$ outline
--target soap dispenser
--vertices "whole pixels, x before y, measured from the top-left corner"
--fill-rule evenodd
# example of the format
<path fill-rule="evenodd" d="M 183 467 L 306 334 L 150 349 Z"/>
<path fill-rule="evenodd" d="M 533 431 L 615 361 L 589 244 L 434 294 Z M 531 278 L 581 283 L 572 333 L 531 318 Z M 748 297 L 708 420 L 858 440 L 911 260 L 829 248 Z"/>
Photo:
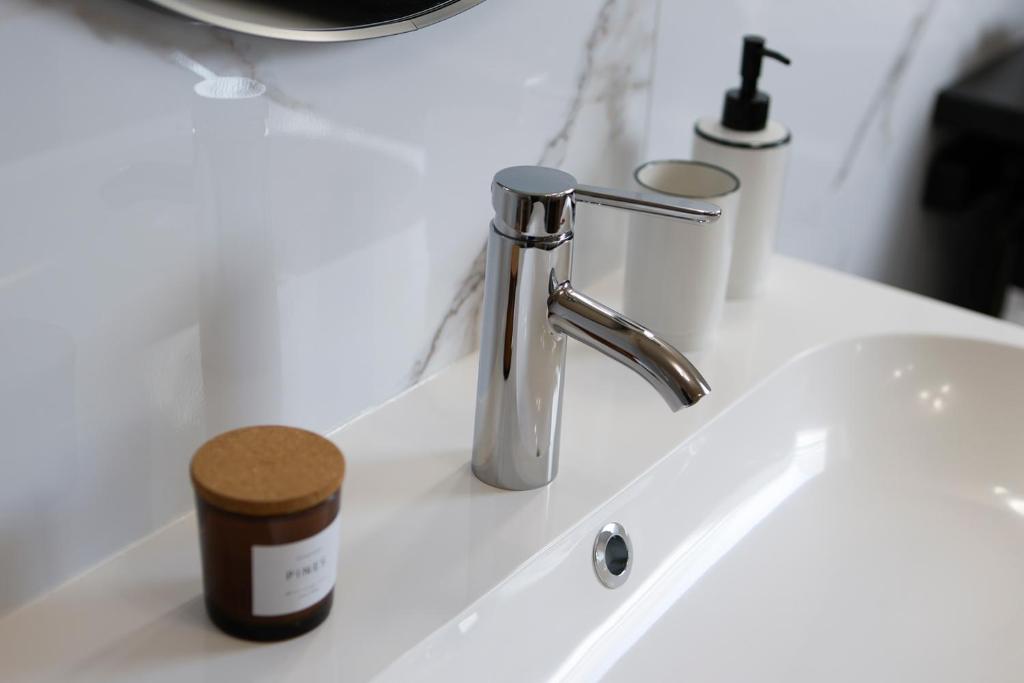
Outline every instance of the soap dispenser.
<path fill-rule="evenodd" d="M 693 159 L 726 168 L 740 178 L 741 192 L 734 224 L 735 230 L 727 296 L 731 298 L 748 298 L 757 295 L 764 280 L 772 251 L 781 202 L 782 187 L 791 134 L 783 124 L 768 117 L 770 96 L 757 88 L 763 59 L 767 57 L 789 65 L 790 60 L 782 54 L 767 48 L 764 37 L 749 35 L 744 37 L 740 73 L 742 77 L 741 86 L 727 91 L 721 117 L 710 116 L 699 119 L 695 125 L 692 152 Z"/>

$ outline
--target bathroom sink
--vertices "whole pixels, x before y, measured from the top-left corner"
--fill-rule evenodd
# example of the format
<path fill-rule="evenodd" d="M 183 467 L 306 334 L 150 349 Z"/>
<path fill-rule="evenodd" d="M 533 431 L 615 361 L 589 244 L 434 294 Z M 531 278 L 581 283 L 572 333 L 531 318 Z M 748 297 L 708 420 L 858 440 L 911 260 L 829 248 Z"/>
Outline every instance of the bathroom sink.
<path fill-rule="evenodd" d="M 1024 349 L 980 341 L 938 336 L 876 336 L 837 343 L 806 353 L 777 371 L 594 512 L 382 672 L 381 680 L 587 680 L 786 681 L 1018 681 L 1024 668 L 1024 372 Z M 609 521 L 621 523 L 633 541 L 629 580 L 613 591 L 596 578 L 591 551 L 595 536 Z"/>
<path fill-rule="evenodd" d="M 728 303 L 716 345 L 693 359 L 713 388 L 710 396 L 675 414 L 633 373 L 580 344 L 568 348 L 559 476 L 550 485 L 531 491 L 506 491 L 483 484 L 470 471 L 478 360 L 472 355 L 329 435 L 347 454 L 338 575 L 331 617 L 310 634 L 277 644 L 248 644 L 220 633 L 204 615 L 195 518 L 191 513 L 33 603 L 0 619 L 0 679 L 5 683 L 175 683 L 195 680 L 298 681 L 607 680 L 618 681 L 1020 681 L 1024 668 L 1024 380 L 1024 328 L 779 256 L 762 298 Z M 623 526 L 633 545 L 625 581 L 598 578 L 593 557 L 596 536 L 613 522 Z M 613 304 L 622 282 L 615 275 L 587 292 Z"/>

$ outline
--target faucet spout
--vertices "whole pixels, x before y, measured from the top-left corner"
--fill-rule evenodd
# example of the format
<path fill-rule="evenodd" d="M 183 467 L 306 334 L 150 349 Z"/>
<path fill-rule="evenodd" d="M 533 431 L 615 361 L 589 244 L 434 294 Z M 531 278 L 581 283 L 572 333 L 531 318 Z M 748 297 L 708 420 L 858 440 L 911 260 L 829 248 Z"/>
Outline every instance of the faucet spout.
<path fill-rule="evenodd" d="M 699 371 L 677 350 L 644 327 L 572 288 L 568 281 L 553 286 L 548 299 L 548 321 L 552 328 L 573 338 L 599 351 L 633 370 L 655 388 L 673 411 L 692 405 L 710 392 L 710 387 Z"/>

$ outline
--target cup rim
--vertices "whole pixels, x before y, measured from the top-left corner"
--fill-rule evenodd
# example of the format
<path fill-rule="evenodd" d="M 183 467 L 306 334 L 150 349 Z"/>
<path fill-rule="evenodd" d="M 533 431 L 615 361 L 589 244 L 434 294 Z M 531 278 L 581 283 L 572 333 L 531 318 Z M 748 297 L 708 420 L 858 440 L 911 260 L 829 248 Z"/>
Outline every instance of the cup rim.
<path fill-rule="evenodd" d="M 678 159 L 656 159 L 647 161 L 636 167 L 633 173 L 634 180 L 641 186 L 648 190 L 671 196 L 694 199 L 710 199 L 728 196 L 737 192 L 741 189 L 741 181 L 734 173 L 718 165 L 702 161 Z M 729 177 L 735 183 L 732 188 L 724 192 L 713 194 L 682 194 L 656 188 L 640 180 L 640 172 L 650 166 L 666 164 L 693 166 L 700 166 L 717 171 Z"/>

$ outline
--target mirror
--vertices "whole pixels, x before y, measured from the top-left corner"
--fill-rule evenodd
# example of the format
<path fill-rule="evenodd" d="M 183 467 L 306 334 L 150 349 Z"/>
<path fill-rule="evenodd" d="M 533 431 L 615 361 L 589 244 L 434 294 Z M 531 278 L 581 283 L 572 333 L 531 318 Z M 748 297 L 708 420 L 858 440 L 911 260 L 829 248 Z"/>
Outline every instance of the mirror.
<path fill-rule="evenodd" d="M 415 30 L 439 22 L 478 4 L 481 0 L 326 0 L 150 0 L 164 8 L 218 27 L 265 37 L 312 42 L 335 42 L 385 36 Z"/>

